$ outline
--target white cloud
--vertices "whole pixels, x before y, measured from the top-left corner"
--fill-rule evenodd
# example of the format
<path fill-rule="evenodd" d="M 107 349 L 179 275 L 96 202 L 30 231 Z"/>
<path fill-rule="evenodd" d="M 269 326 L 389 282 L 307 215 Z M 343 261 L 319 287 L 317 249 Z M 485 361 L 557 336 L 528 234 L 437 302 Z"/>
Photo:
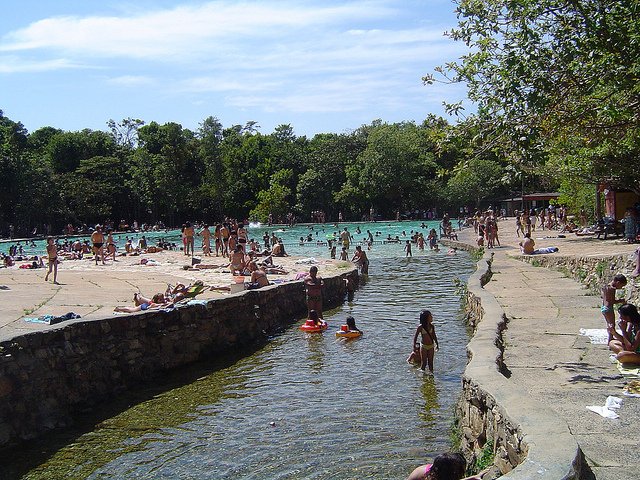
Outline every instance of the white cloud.
<path fill-rule="evenodd" d="M 308 29 L 370 18 L 380 18 L 389 12 L 388 8 L 372 2 L 356 2 L 338 6 L 313 6 L 292 2 L 250 3 L 211 2 L 196 6 L 179 6 L 172 9 L 140 13 L 128 16 L 67 16 L 47 18 L 33 23 L 26 27 L 6 34 L 0 44 L 0 51 L 20 51 L 38 49 L 52 49 L 80 55 L 93 55 L 136 58 L 181 57 L 220 49 L 221 43 L 243 42 L 247 39 L 276 38 L 295 32 L 304 32 Z"/>
<path fill-rule="evenodd" d="M 107 79 L 107 83 L 115 85 L 130 86 L 147 86 L 157 84 L 156 80 L 148 76 L 136 75 L 122 75 L 124 76 L 113 77 Z"/>
<path fill-rule="evenodd" d="M 46 60 L 39 60 L 23 59 L 17 56 L 11 55 L 9 56 L 0 56 L 0 73 L 9 74 L 14 73 L 37 72 L 42 72 L 55 70 L 79 68 L 83 68 L 85 67 L 67 59 L 58 58 Z"/>
<path fill-rule="evenodd" d="M 420 78 L 436 65 L 458 58 L 466 48 L 442 35 L 452 25 L 435 25 L 428 20 L 432 2 L 393 0 L 366 0 L 313 2 L 293 0 L 187 2 L 173 0 L 181 6 L 150 11 L 134 4 L 111 15 L 52 16 L 0 35 L 0 75 L 70 69 L 102 69 L 102 76 L 74 75 L 73 82 L 90 94 L 105 85 L 120 89 L 121 97 L 143 102 L 147 96 L 161 95 L 175 104 L 212 105 L 267 112 L 320 113 L 360 113 L 378 112 L 382 109 L 403 113 L 436 105 L 460 91 L 438 86 L 423 87 Z M 46 85 L 44 74 L 29 77 Z"/>

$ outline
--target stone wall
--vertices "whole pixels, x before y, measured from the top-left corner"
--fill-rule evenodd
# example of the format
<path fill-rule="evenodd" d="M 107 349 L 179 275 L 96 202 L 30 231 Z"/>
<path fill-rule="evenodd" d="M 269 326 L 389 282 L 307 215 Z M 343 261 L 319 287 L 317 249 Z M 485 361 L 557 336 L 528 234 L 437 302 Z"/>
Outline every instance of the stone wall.
<path fill-rule="evenodd" d="M 226 351 L 259 345 L 274 333 L 306 315 L 305 289 L 302 281 L 297 281 L 251 290 L 209 301 L 196 301 L 169 311 L 148 311 L 137 314 L 85 321 L 79 320 L 68 322 L 59 328 L 21 335 L 0 343 L 0 448 L 41 435 L 48 430 L 69 425 L 74 412 L 100 403 L 116 393 L 157 376 L 168 370 Z M 357 271 L 353 270 L 343 274 L 325 278 L 324 307 L 335 307 L 342 303 L 347 292 L 345 278 L 354 286 L 358 283 Z"/>
<path fill-rule="evenodd" d="M 556 269 L 577 280 L 596 295 L 600 295 L 600 291 L 603 286 L 611 281 L 614 275 L 621 273 L 631 280 L 630 276 L 636 265 L 635 255 L 590 256 L 578 257 L 570 257 L 553 254 L 555 255 L 524 255 L 519 258 L 535 266 L 542 266 Z M 624 295 L 628 302 L 640 306 L 640 290 L 634 281 L 629 281 Z"/>
<path fill-rule="evenodd" d="M 469 360 L 463 376 L 463 387 L 461 397 L 456 409 L 456 417 L 461 435 L 461 449 L 468 461 L 473 463 L 485 453 L 493 457 L 494 473 L 510 479 L 537 479 L 562 480 L 578 479 L 583 468 L 584 457 L 576 442 L 571 435 L 565 422 L 559 421 L 550 409 L 532 400 L 525 390 L 510 382 L 504 374 L 502 332 L 508 327 L 506 316 L 493 296 L 482 288 L 482 277 L 490 270 L 491 256 L 487 254 L 478 262 L 478 270 L 469 278 L 468 286 L 467 313 L 475 332 L 467 347 Z M 549 442 L 551 436 L 555 441 Z"/>

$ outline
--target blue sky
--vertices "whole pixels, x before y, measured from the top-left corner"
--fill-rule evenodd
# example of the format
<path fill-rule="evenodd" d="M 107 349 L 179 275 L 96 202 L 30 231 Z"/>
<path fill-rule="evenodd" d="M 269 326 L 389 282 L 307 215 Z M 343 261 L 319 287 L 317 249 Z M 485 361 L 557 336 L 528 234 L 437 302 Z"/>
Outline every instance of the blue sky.
<path fill-rule="evenodd" d="M 106 121 L 130 117 L 162 123 L 173 121 L 193 130 L 208 116 L 216 116 L 225 127 L 255 120 L 264 134 L 281 124 L 292 124 L 296 135 L 349 131 L 378 118 L 390 122 L 409 120 L 422 121 L 430 112 L 444 116 L 442 102 L 462 99 L 466 93 L 462 85 L 423 85 L 420 78 L 436 66 L 458 58 L 466 49 L 442 34 L 457 24 L 451 0 L 258 1 L 102 0 L 22 0 L 6 5 L 0 18 L 0 110 L 13 121 L 21 121 L 30 132 L 47 125 L 68 130 L 92 129 L 107 130 Z"/>

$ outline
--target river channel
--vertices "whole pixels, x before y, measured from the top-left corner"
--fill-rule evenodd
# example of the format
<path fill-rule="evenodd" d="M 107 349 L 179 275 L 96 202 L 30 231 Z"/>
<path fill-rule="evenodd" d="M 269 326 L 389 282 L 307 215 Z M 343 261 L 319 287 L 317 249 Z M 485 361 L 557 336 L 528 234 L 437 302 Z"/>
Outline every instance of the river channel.
<path fill-rule="evenodd" d="M 415 252 L 412 258 L 401 257 L 400 245 L 373 249 L 370 273 L 352 299 L 340 307 L 324 314 L 331 328 L 323 334 L 305 334 L 293 326 L 273 338 L 260 349 L 232 358 L 223 358 L 187 368 L 152 386 L 147 386 L 108 405 L 102 415 L 77 430 L 57 434 L 17 453 L 11 465 L 0 470 L 7 478 L 174 479 L 353 479 L 361 478 L 402 479 L 418 464 L 449 448 L 454 404 L 460 392 L 460 378 L 466 362 L 465 347 L 468 341 L 455 280 L 466 282 L 474 263 L 467 254 L 447 255 L 445 251 Z M 440 345 L 435 361 L 435 376 L 426 375 L 406 363 L 420 310 L 431 309 Z M 336 339 L 334 334 L 347 315 L 353 315 L 365 335 L 355 340 Z"/>

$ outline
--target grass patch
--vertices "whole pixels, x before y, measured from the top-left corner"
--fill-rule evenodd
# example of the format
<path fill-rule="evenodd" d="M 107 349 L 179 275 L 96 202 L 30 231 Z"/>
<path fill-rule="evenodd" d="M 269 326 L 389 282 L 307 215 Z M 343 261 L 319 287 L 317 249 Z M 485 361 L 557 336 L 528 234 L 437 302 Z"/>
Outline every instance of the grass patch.
<path fill-rule="evenodd" d="M 540 260 L 536 259 L 532 259 L 530 263 L 532 266 L 537 267 L 541 267 L 543 266 Z"/>
<path fill-rule="evenodd" d="M 461 452 L 462 439 L 463 435 L 462 434 L 462 429 L 459 422 L 455 416 L 450 425 L 449 434 L 449 439 L 452 451 L 457 452 Z"/>
<path fill-rule="evenodd" d="M 474 466 L 474 469 L 476 472 L 481 471 L 494 464 L 493 440 L 489 438 L 485 444 L 480 455 L 476 459 Z"/>
<path fill-rule="evenodd" d="M 581 268 L 578 268 L 576 271 L 576 275 L 578 279 L 582 282 L 584 281 L 588 274 L 588 273 L 585 269 Z"/>
<path fill-rule="evenodd" d="M 470 251 L 470 255 L 472 259 L 476 262 L 477 262 L 483 257 L 484 253 L 484 249 L 485 248 L 481 247 L 479 248 L 473 249 Z"/>
<path fill-rule="evenodd" d="M 608 267 L 608 263 L 604 261 L 600 261 L 596 264 L 595 271 L 596 273 L 600 279 L 604 276 L 604 274 Z"/>

